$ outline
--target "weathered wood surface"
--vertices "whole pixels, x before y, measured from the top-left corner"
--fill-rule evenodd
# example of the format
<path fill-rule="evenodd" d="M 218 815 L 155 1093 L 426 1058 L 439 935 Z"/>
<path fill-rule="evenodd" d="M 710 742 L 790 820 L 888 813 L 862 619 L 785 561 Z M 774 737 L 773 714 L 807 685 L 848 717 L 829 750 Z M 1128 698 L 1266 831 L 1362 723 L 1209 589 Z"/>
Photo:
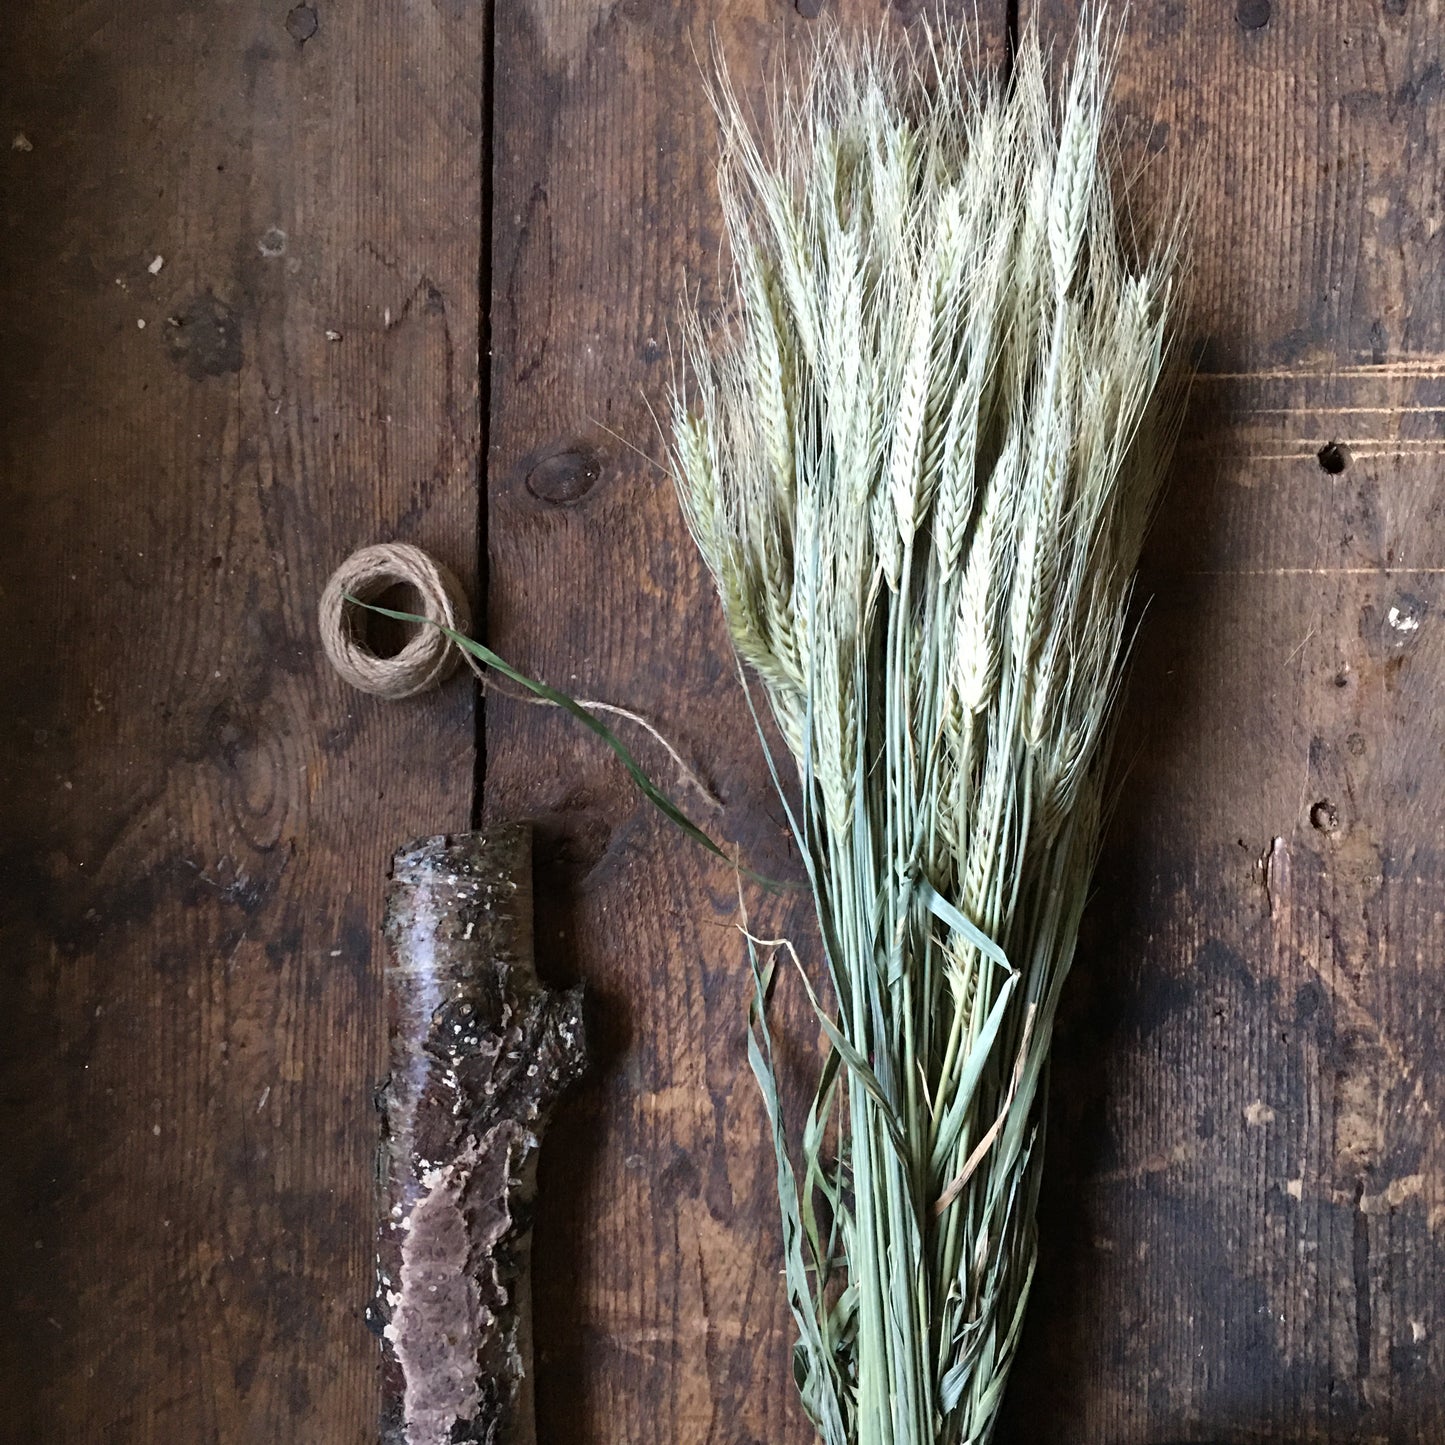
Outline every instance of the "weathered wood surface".
<path fill-rule="evenodd" d="M 469 823 L 473 765 L 471 690 L 463 682 L 400 708 L 349 692 L 325 668 L 315 634 L 315 603 L 328 572 L 357 544 L 392 534 L 422 543 L 475 582 L 479 213 L 485 4 L 127 1 L 55 7 L 16 1 L 0 7 L 0 274 L 5 700 L 0 749 L 5 824 L 0 876 L 4 1168 L 0 1168 L 7 1308 L 0 1315 L 0 1439 L 81 1445 L 375 1441 L 378 1351 L 360 1319 L 370 1285 L 374 1082 L 385 1052 L 375 951 L 387 858 L 403 838 Z"/>
<path fill-rule="evenodd" d="M 0 1328 L 0 1439 L 365 1442 L 375 1438 L 376 1352 L 359 1319 L 369 1280 L 371 1080 L 383 1057 L 375 942 L 386 856 L 402 838 L 468 822 L 474 746 L 466 686 L 397 708 L 349 696 L 321 670 L 310 615 L 324 575 L 354 544 L 393 534 L 428 545 L 475 582 L 478 316 L 491 324 L 488 531 L 492 639 L 543 677 L 648 712 L 699 765 L 728 806 L 714 824 L 770 873 L 792 866 L 709 594 L 651 454 L 678 294 L 717 286 L 711 135 L 694 60 L 711 27 L 748 87 L 805 31 L 819 0 L 533 0 L 497 8 L 492 67 L 483 0 L 341 6 L 142 4 L 0 10 L 0 274 L 7 326 L 0 358 L 9 686 L 2 733 L 5 1167 L 0 1186 L 12 1303 Z M 1440 586 L 1445 529 L 1434 499 L 1445 395 L 1439 188 L 1445 22 L 1440 0 L 1139 2 L 1121 62 L 1129 157 L 1151 154 L 1150 185 L 1195 176 L 1198 321 L 1209 341 L 1181 461 L 1148 556 L 1146 615 L 1121 751 L 1131 759 L 1058 1054 L 1042 1275 L 1002 1442 L 1438 1441 L 1445 1432 L 1442 954 Z M 743 1053 L 743 996 L 732 881 L 640 806 L 614 763 L 554 714 L 495 698 L 487 704 L 486 811 L 539 817 L 538 959 L 551 984 L 588 983 L 601 1073 L 560 1111 L 542 1167 L 536 1285 L 540 1439 L 641 1442 L 806 1440 L 790 1386 L 770 1164 Z M 756 922 L 807 936 L 802 913 L 773 902 Z M 481 218 L 490 206 L 489 271 L 477 296 Z M 483 101 L 490 72 L 497 126 L 488 164 Z M 876 22 L 885 6 L 851 0 L 848 20 Z M 987 6 L 995 42 L 1009 6 Z"/>
<path fill-rule="evenodd" d="M 1139 5 L 1121 60 L 1127 159 L 1152 158 L 1148 186 L 1196 183 L 1196 322 L 1209 341 L 1180 465 L 1148 558 L 1148 611 L 1122 753 L 1131 758 L 1055 1080 L 1054 1178 L 1045 1212 L 1046 1264 L 1004 1439 L 1069 1441 L 1438 1440 L 1441 1430 L 1444 1168 L 1433 1124 L 1445 1102 L 1440 1048 L 1439 650 L 1431 631 L 1443 531 L 1431 494 L 1440 445 L 1439 45 L 1440 7 L 1392 0 L 1381 6 Z M 657 454 L 639 392 L 660 396 L 678 290 L 716 284 L 709 139 L 689 43 L 711 24 L 748 84 L 802 28 L 787 6 L 553 3 L 501 16 L 492 295 L 494 343 L 489 507 L 493 635 L 540 672 L 652 712 L 703 765 L 730 806 L 723 827 L 770 867 L 785 867 L 777 817 L 720 654 L 716 616 L 662 480 L 607 429 Z M 604 989 L 613 1061 L 552 1178 L 573 1193 L 553 1219 L 539 1297 L 557 1335 L 542 1367 L 544 1432 L 590 1440 L 754 1439 L 803 1432 L 788 1395 L 762 1120 L 740 1065 L 737 944 L 724 930 L 731 884 L 635 806 L 615 769 L 554 719 L 498 701 L 488 708 L 487 807 L 550 817 L 551 954 Z M 1326 471 L 1316 454 L 1333 440 L 1347 452 L 1343 471 Z M 1072 17 L 1046 5 L 1039 19 L 1057 33 Z"/>
<path fill-rule="evenodd" d="M 1441 462 L 1445 446 L 1445 297 L 1439 159 L 1445 136 L 1445 8 L 1436 1 L 1198 4 L 1138 4 L 1120 64 L 1127 165 L 1149 158 L 1148 187 L 1195 181 L 1196 322 L 1206 344 L 1184 447 L 1148 553 L 1145 591 L 1154 598 L 1140 637 L 1122 755 L 1132 759 L 1103 866 L 1055 1076 L 1043 1266 L 1012 1402 L 1010 1439 L 1154 1445 L 1170 1440 L 1439 1442 L 1445 1434 L 1445 857 L 1442 853 L 1445 669 L 1440 610 L 1445 543 Z M 1055 34 L 1072 21 L 1067 5 L 1025 4 Z"/>

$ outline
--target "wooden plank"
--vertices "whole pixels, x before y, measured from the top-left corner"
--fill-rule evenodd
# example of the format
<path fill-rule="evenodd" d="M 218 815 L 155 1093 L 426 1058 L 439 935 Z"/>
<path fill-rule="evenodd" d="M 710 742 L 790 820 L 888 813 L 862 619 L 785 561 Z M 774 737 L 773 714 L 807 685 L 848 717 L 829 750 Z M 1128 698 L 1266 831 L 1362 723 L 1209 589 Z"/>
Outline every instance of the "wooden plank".
<path fill-rule="evenodd" d="M 1144 186 L 1156 196 L 1193 179 L 1196 324 L 1208 343 L 1175 479 L 1148 552 L 1144 590 L 1153 600 L 1141 634 L 1122 748 L 1130 761 L 1057 1061 L 1041 1274 L 1004 1439 L 1155 1445 L 1163 1439 L 1437 1442 L 1445 1432 L 1445 1156 L 1438 1123 L 1445 1101 L 1442 1005 L 1445 881 L 1440 804 L 1445 646 L 1438 632 L 1445 529 L 1437 494 L 1445 408 L 1445 299 L 1438 219 L 1442 6 L 1434 1 L 1289 7 L 1253 1 L 1233 6 L 1138 5 L 1122 54 L 1125 167 L 1148 161 Z M 1052 0 L 1023 7 L 1056 35 L 1072 24 L 1073 7 Z"/>
<path fill-rule="evenodd" d="M 715 144 L 697 63 L 712 26 L 741 86 L 752 89 L 806 33 L 805 21 L 781 1 L 536 0 L 498 9 L 492 315 L 494 349 L 489 468 L 490 638 L 517 665 L 581 694 L 641 709 L 696 763 L 726 806 L 719 816 L 684 794 L 687 805 L 770 875 L 797 873 L 730 662 L 718 611 L 665 478 L 647 458 L 661 454 L 650 406 L 664 407 L 671 331 L 684 293 L 716 294 L 719 237 L 712 172 Z M 790 1377 L 791 1328 L 780 1285 L 775 1180 L 761 1106 L 745 1062 L 745 961 L 735 931 L 735 881 L 640 803 L 618 766 L 565 718 L 493 695 L 487 703 L 486 813 L 537 818 L 538 966 L 560 983 L 583 979 L 595 1000 L 589 1035 L 603 1061 L 587 1091 L 562 1103 L 542 1161 L 535 1265 L 539 1439 L 615 1442 L 746 1441 L 808 1438 Z M 806 908 L 771 904 L 754 916 L 759 928 L 788 931 L 807 947 Z M 788 1054 L 805 1071 L 817 1033 L 797 1018 Z M 629 740 L 672 783 L 665 756 L 641 734 Z M 876 4 L 843 6 L 846 21 L 877 24 Z"/>
<path fill-rule="evenodd" d="M 8 808 L 1 879 L 5 984 L 3 1235 L 11 1248 L 0 1382 L 6 1439 L 61 1442 L 362 1441 L 375 1438 L 377 1348 L 360 1320 L 370 1286 L 374 1082 L 383 1038 L 373 954 L 387 857 L 405 837 L 468 823 L 474 757 L 472 692 L 464 681 L 418 703 L 384 704 L 349 693 L 324 667 L 313 608 L 327 573 L 356 544 L 392 535 L 419 541 L 475 582 L 478 275 L 485 5 L 382 0 L 360 6 L 93 0 L 80 6 L 4 6 L 0 242 L 7 333 L 0 366 L 7 672 L 0 768 Z"/>

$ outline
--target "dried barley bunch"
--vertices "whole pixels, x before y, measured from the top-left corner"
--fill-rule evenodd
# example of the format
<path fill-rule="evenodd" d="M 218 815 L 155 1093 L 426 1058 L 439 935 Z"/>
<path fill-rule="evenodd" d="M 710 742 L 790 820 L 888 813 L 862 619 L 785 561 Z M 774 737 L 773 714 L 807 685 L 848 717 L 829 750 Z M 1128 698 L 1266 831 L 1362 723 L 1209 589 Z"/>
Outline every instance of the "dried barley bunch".
<path fill-rule="evenodd" d="M 774 98 L 770 147 L 756 136 L 723 73 L 714 95 L 723 130 L 720 181 L 736 303 L 725 321 L 693 317 L 685 350 L 692 380 L 676 388 L 672 445 L 681 504 L 717 585 L 736 652 L 759 677 L 801 779 L 789 811 L 813 884 L 832 1003 L 818 1012 L 831 1047 L 802 1136 L 790 1142 L 782 1125 L 764 1002 L 769 968 L 752 949 L 756 996 L 751 1052 L 774 1132 L 799 1389 L 828 1445 L 985 1441 L 993 1430 L 1033 1271 L 1046 1054 L 1100 836 L 1102 757 L 1141 539 L 1172 440 L 1174 406 L 1159 403 L 1171 336 L 1172 241 L 1139 257 L 1123 234 L 1102 152 L 1111 47 L 1095 11 L 1052 105 L 1038 37 L 1025 34 L 1007 85 L 976 79 L 967 48 L 946 36 L 912 57 L 876 41 L 822 40 L 803 84 Z"/>

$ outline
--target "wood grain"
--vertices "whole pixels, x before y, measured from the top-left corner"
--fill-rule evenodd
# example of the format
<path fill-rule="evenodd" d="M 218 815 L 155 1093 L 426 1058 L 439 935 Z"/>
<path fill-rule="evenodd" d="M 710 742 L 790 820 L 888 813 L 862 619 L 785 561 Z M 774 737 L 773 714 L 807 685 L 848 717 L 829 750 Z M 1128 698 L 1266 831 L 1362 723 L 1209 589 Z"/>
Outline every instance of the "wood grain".
<path fill-rule="evenodd" d="M 1438 631 L 1445 544 L 1438 477 L 1445 412 L 1445 314 L 1438 215 L 1442 9 L 1436 2 L 1198 5 L 1138 4 L 1120 62 L 1123 158 L 1155 196 L 1193 184 L 1194 320 L 1203 342 L 1202 369 L 1175 477 L 1145 562 L 1150 605 L 1138 646 L 1122 753 L 1130 760 L 1056 1063 L 1042 1267 L 1005 1439 L 1157 1445 L 1163 1440 L 1437 1442 L 1445 1432 L 1445 1161 L 1438 1124 L 1445 1097 L 1441 1038 L 1445 888 L 1440 791 L 1445 648 Z M 1038 2 L 1023 9 L 1054 34 L 1073 24 L 1070 6 Z"/>
<path fill-rule="evenodd" d="M 429 547 L 475 582 L 477 353 L 482 54 L 488 6 L 387 0 L 361 6 L 96 0 L 69 7 L 6 5 L 0 15 L 0 171 L 5 340 L 0 350 L 6 694 L 0 755 L 7 818 L 0 866 L 5 1164 L 0 1185 L 10 1304 L 0 1328 L 0 1437 L 18 1442 L 360 1442 L 375 1439 L 377 1350 L 359 1318 L 368 1293 L 374 1120 L 369 1101 L 384 1041 L 373 954 L 387 857 L 403 838 L 468 823 L 473 771 L 472 693 L 465 683 L 401 708 L 349 693 L 325 668 L 315 634 L 315 603 L 328 572 L 355 544 L 397 534 Z"/>
<path fill-rule="evenodd" d="M 700 769 L 725 806 L 719 815 L 686 793 L 684 803 L 770 876 L 800 876 L 730 662 L 716 602 L 677 511 L 650 407 L 664 408 L 671 335 L 685 294 L 717 295 L 719 228 L 712 171 L 716 150 L 699 64 L 713 32 L 742 90 L 753 92 L 808 35 L 801 9 L 780 0 L 536 0 L 498 10 L 489 482 L 490 638 L 516 664 L 578 694 L 641 709 Z M 588 1032 L 602 1063 L 589 1089 L 562 1102 L 542 1158 L 535 1268 L 540 1440 L 738 1443 L 809 1438 L 790 1374 L 791 1325 L 780 1288 L 775 1172 L 745 1051 L 746 964 L 737 933 L 735 880 L 641 804 L 618 765 L 564 718 L 494 696 L 487 704 L 486 813 L 537 818 L 538 963 L 561 984 L 583 979 L 594 1001 Z M 809 940 L 806 906 L 752 903 L 757 926 Z M 817 1032 L 795 1013 L 789 1037 L 800 1079 L 813 1061 Z M 666 757 L 641 734 L 628 739 L 674 787 Z M 843 6 L 848 23 L 879 23 L 874 4 Z M 890 8 L 888 24 L 904 25 L 917 10 Z"/>
<path fill-rule="evenodd" d="M 491 329 L 487 506 L 490 636 L 514 661 L 580 693 L 641 708 L 699 765 L 725 809 L 684 801 L 768 874 L 794 868 L 707 589 L 653 456 L 678 297 L 717 283 L 712 133 L 694 56 L 716 35 L 746 90 L 804 36 L 821 0 L 532 0 L 500 7 L 462 0 L 385 0 L 366 6 L 98 0 L 0 11 L 1 484 L 8 704 L 0 718 L 0 990 L 11 1032 L 0 1059 L 7 1150 L 0 1199 L 12 1303 L 0 1329 L 0 1440 L 361 1442 L 375 1439 L 376 1352 L 359 1319 L 369 1280 L 371 1083 L 383 1055 L 374 943 L 386 856 L 406 836 L 465 825 L 472 807 L 473 715 L 465 685 L 399 709 L 346 694 L 319 663 L 311 613 L 325 574 L 355 544 L 391 534 L 422 543 L 476 582 L 479 317 Z M 1139 1 L 1121 60 L 1125 155 L 1156 194 L 1194 183 L 1196 323 L 1207 344 L 1177 476 L 1154 536 L 1122 753 L 1129 761 L 1055 1068 L 1043 1269 L 1001 1442 L 1436 1442 L 1445 1432 L 1445 1223 L 1441 676 L 1445 530 L 1434 482 L 1445 445 L 1445 269 L 1440 230 L 1441 0 Z M 540 1438 L 641 1442 L 806 1440 L 790 1381 L 771 1168 L 743 1052 L 743 984 L 733 882 L 639 804 L 616 766 L 560 717 L 494 696 L 486 706 L 485 811 L 538 818 L 538 958 L 553 984 L 586 983 L 602 1068 L 561 1110 L 543 1158 L 536 1267 Z M 906 23 L 917 7 L 849 0 L 849 23 Z M 753 921 L 807 940 L 805 909 L 771 901 Z M 1024 0 L 1055 34 L 1073 21 L 1066 0 Z M 801 1076 L 815 1042 L 795 1011 L 790 1044 Z M 1010 7 L 987 6 L 996 53 Z"/>

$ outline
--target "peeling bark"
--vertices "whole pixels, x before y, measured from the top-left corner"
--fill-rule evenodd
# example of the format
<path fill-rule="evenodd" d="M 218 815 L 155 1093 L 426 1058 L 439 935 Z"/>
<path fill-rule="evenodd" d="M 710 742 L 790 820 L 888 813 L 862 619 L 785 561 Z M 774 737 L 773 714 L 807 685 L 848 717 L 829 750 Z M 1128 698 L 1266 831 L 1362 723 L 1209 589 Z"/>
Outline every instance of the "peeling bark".
<path fill-rule="evenodd" d="M 525 827 L 509 826 L 478 834 L 435 837 L 410 844 L 394 856 L 385 923 L 391 1073 L 378 1095 L 383 1132 L 378 1162 L 383 1203 L 377 1250 L 377 1289 L 367 1318 L 384 1343 L 381 1445 L 533 1445 L 535 1438 L 531 1376 L 529 1257 L 536 1154 L 551 1106 L 586 1063 L 580 990 L 559 994 L 541 989 L 533 964 L 530 835 Z"/>

